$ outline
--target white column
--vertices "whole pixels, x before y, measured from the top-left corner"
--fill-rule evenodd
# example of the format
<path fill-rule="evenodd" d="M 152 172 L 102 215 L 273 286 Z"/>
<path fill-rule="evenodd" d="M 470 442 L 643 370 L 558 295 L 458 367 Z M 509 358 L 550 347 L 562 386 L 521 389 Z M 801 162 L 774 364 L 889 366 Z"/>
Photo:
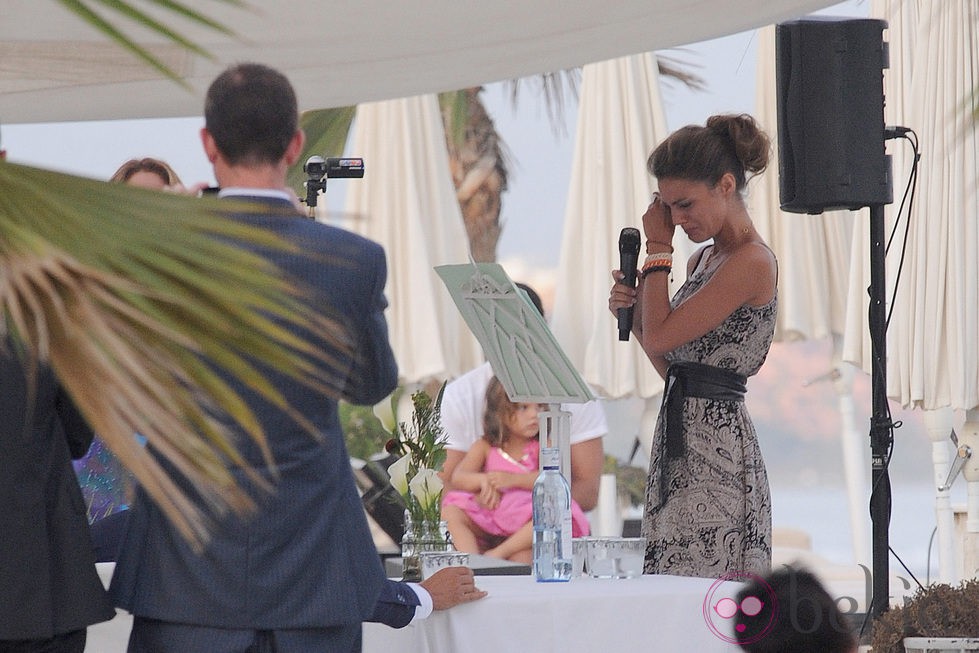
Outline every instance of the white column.
<path fill-rule="evenodd" d="M 616 474 L 607 473 L 601 475 L 600 482 L 598 503 L 590 515 L 591 535 L 596 536 L 622 536 L 623 520 L 619 506 Z"/>
<path fill-rule="evenodd" d="M 923 420 L 926 432 L 932 444 L 932 458 L 934 479 L 936 491 L 935 500 L 935 507 L 937 531 L 937 554 L 939 566 L 938 581 L 943 583 L 956 584 L 961 577 L 961 571 L 958 567 L 958 558 L 956 554 L 954 516 L 951 504 L 950 489 L 942 489 L 947 479 L 951 462 L 951 442 L 949 437 L 953 422 L 953 412 L 951 408 L 943 408 L 923 411 Z"/>
<path fill-rule="evenodd" d="M 963 543 L 963 559 L 964 563 L 963 576 L 967 578 L 979 577 L 979 407 L 974 407 L 966 411 L 965 420 L 961 432 L 958 436 L 959 446 L 959 456 L 963 455 L 963 447 L 968 447 L 971 452 L 962 470 L 963 475 L 968 482 L 967 499 L 967 514 L 966 531 Z"/>
<path fill-rule="evenodd" d="M 547 405 L 547 409 L 539 412 L 540 432 L 540 448 L 559 448 L 561 455 L 560 471 L 567 481 L 571 484 L 570 437 L 570 412 L 562 410 L 561 404 L 553 403 Z"/>
<path fill-rule="evenodd" d="M 855 564 L 868 562 L 872 555 L 870 536 L 869 499 L 870 493 L 868 480 L 870 465 L 866 452 L 869 448 L 869 435 L 857 429 L 855 404 L 853 393 L 854 366 L 841 360 L 842 336 L 833 335 L 833 371 L 830 375 L 836 393 L 841 427 L 841 448 L 848 505 L 852 548 Z"/>

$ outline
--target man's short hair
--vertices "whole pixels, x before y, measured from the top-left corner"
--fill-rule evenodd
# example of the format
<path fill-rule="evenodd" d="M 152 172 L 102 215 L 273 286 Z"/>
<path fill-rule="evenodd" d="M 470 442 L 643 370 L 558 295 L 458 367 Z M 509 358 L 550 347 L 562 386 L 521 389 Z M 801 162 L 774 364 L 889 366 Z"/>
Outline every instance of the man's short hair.
<path fill-rule="evenodd" d="M 230 165 L 258 165 L 278 162 L 283 156 L 298 127 L 298 112 L 296 96 L 292 85 L 283 74 L 265 65 L 253 63 L 242 63 L 230 67 L 214 80 L 207 91 L 204 111 L 206 128 L 224 157 Z"/>

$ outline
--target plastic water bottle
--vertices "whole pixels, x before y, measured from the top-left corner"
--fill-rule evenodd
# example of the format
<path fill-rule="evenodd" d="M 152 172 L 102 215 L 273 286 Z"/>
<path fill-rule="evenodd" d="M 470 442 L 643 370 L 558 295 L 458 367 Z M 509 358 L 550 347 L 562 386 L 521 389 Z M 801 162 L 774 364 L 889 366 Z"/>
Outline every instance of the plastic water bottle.
<path fill-rule="evenodd" d="M 560 452 L 555 447 L 541 450 L 542 470 L 535 483 L 532 491 L 533 507 L 533 571 L 537 582 L 570 581 L 572 571 L 572 531 L 570 486 L 559 470 Z"/>

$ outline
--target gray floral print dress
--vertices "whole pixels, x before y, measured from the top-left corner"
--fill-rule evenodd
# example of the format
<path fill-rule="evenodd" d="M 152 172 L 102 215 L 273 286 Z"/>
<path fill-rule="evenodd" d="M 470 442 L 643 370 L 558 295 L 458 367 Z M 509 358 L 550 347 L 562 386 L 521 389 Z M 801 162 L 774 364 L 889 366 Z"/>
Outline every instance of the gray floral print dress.
<path fill-rule="evenodd" d="M 682 400 L 683 456 L 667 458 L 665 448 L 664 409 L 660 411 L 653 442 L 642 531 L 647 543 L 644 573 L 719 578 L 729 573 L 766 574 L 771 566 L 771 500 L 766 470 L 754 428 L 743 401 L 726 401 L 687 396 Z M 766 358 L 774 333 L 778 297 L 761 307 L 741 306 L 715 329 L 667 354 L 670 364 L 683 361 L 705 364 L 749 377 L 757 373 Z M 708 256 L 703 256 L 697 267 L 670 302 L 674 308 L 698 291 L 717 270 Z"/>

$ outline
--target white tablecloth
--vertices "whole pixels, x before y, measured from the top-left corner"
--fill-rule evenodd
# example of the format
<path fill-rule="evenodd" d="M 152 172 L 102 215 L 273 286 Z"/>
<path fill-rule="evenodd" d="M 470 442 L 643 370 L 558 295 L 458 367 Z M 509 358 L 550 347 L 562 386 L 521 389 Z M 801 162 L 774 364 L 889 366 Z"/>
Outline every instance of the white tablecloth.
<path fill-rule="evenodd" d="M 364 624 L 364 653 L 388 653 L 395 651 L 418 653 L 499 653 L 503 651 L 532 651 L 536 653 L 605 653 L 609 651 L 695 651 L 699 653 L 736 653 L 741 650 L 731 642 L 731 629 L 709 607 L 721 598 L 734 596 L 739 585 L 706 579 L 665 576 L 644 576 L 634 579 L 609 580 L 582 578 L 566 583 L 537 583 L 529 576 L 477 576 L 477 585 L 490 594 L 479 601 L 432 614 L 429 618 L 397 630 L 378 624 Z M 114 620 L 89 627 L 86 653 L 124 653 L 133 618 L 121 610 Z M 106 585 L 111 577 L 113 564 L 99 564 L 99 571 Z"/>
<path fill-rule="evenodd" d="M 742 650 L 732 643 L 730 626 L 714 613 L 704 611 L 705 600 L 711 605 L 720 598 L 734 596 L 739 586 L 735 583 L 718 584 L 715 580 L 666 576 L 645 576 L 634 579 L 610 580 L 583 578 L 566 583 L 536 583 L 530 576 L 478 576 L 477 586 L 489 592 L 488 596 L 476 602 L 435 613 L 427 619 L 398 630 L 377 624 L 364 624 L 364 653 L 388 653 L 395 651 L 462 653 L 498 653 L 502 651 L 532 651 L 536 653 L 604 653 L 610 651 L 696 651 L 700 653 L 732 653 Z"/>

